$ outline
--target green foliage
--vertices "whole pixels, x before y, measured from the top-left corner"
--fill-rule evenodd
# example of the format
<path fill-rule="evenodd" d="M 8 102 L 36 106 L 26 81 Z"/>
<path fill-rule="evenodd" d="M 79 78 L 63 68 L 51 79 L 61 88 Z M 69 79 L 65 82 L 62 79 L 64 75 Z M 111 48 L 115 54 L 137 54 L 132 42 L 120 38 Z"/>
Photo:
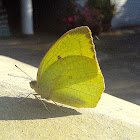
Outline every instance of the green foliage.
<path fill-rule="evenodd" d="M 103 17 L 102 21 L 104 28 L 105 32 L 107 29 L 105 29 L 105 25 L 107 25 L 111 24 L 111 21 L 115 13 L 115 5 L 110 2 L 112 1 L 108 0 L 88 0 L 88 4 L 95 8 L 100 9 L 98 10 L 102 13 Z"/>
<path fill-rule="evenodd" d="M 70 3 L 70 5 L 68 11 L 70 12 L 66 13 L 65 12 L 65 17 L 63 18 L 63 22 L 64 22 L 67 29 L 76 28 L 74 27 L 85 25 L 89 26 L 93 31 L 94 34 L 98 34 L 103 31 L 107 31 L 110 30 L 111 26 L 111 21 L 114 14 L 115 9 L 115 5 L 111 4 L 110 0 L 88 0 L 85 6 L 86 7 L 78 7 L 80 6 L 76 4 L 74 0 L 71 0 Z"/>

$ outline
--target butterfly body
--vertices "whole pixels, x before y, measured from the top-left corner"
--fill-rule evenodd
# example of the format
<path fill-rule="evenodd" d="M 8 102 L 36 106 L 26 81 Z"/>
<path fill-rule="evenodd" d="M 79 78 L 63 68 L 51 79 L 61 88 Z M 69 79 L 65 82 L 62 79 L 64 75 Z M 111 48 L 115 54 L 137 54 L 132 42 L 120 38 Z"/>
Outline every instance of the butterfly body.
<path fill-rule="evenodd" d="M 37 81 L 31 81 L 30 86 L 43 98 L 53 100 L 53 101 L 65 104 L 76 107 L 95 107 L 97 104 L 104 89 L 104 80 L 96 58 L 96 53 L 91 34 L 91 32 L 88 27 L 84 26 L 69 31 L 62 36 L 52 47 L 47 53 L 44 57 L 42 61 L 38 70 L 37 79 Z"/>

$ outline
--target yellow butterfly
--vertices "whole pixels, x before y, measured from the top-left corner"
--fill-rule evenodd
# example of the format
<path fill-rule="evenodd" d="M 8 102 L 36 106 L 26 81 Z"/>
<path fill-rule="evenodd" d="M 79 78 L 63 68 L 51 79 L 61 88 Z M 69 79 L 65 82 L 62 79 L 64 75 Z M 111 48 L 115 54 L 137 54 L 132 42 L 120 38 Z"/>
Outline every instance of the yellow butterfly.
<path fill-rule="evenodd" d="M 64 104 L 72 106 L 81 108 L 82 107 L 94 107 L 96 106 L 105 87 L 104 83 L 104 79 L 97 61 L 95 49 L 93 42 L 93 38 L 92 38 L 90 29 L 86 26 L 82 26 L 71 30 L 65 33 L 50 49 L 46 54 L 43 59 L 39 67 L 37 77 L 37 81 L 31 81 L 30 86 L 43 98 Z"/>

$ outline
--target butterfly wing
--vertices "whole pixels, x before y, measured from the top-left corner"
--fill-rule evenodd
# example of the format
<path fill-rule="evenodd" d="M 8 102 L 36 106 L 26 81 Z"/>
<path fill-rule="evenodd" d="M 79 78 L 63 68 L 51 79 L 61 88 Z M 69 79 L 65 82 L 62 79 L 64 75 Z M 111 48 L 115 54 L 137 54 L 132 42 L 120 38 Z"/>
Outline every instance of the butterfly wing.
<path fill-rule="evenodd" d="M 39 86 L 42 91 L 42 95 L 45 99 L 49 92 L 49 97 L 46 98 L 48 98 L 54 101 L 65 104 L 77 107 L 95 107 L 97 104 L 104 89 L 104 84 L 103 77 L 100 70 L 97 62 L 96 59 L 92 59 L 84 56 L 70 56 L 63 58 L 55 62 L 47 68 L 42 77 L 40 81 L 40 85 Z"/>
<path fill-rule="evenodd" d="M 79 27 L 71 30 L 65 33 L 50 49 L 46 54 L 43 59 L 40 65 L 38 70 L 37 81 L 39 81 L 43 74 L 46 69 L 52 64 L 59 59 L 69 56 L 74 55 L 86 56 L 90 58 L 96 57 L 95 56 L 95 48 L 93 43 L 90 29 L 86 26 L 82 26 L 84 27 Z"/>
<path fill-rule="evenodd" d="M 73 30 L 71 30 L 62 36 L 54 45 L 45 56 L 39 67 L 37 81 L 40 89 L 40 93 L 43 98 L 48 98 L 54 101 L 61 103 L 66 104 L 77 107 L 95 107 L 97 104 L 104 89 L 104 80 L 101 71 L 97 62 L 94 46 L 91 35 L 91 33 L 88 27 L 81 27 Z"/>

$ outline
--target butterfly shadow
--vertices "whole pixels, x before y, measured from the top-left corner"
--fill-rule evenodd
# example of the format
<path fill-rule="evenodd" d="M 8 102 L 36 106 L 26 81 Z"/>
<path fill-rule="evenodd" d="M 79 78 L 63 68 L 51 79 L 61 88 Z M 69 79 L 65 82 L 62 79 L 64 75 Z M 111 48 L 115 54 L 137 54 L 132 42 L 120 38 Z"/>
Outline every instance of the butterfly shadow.
<path fill-rule="evenodd" d="M 50 113 L 46 110 L 44 106 L 39 100 L 30 98 L 27 98 L 22 101 L 20 101 L 24 98 L 10 97 L 0 97 L 0 120 L 28 120 L 41 119 L 54 118 L 59 117 L 63 117 L 73 115 L 80 115 L 81 113 L 72 108 L 65 107 L 61 106 L 61 110 L 57 105 L 50 103 L 45 103 L 50 112 Z M 62 111 L 63 110 L 65 111 Z"/>

